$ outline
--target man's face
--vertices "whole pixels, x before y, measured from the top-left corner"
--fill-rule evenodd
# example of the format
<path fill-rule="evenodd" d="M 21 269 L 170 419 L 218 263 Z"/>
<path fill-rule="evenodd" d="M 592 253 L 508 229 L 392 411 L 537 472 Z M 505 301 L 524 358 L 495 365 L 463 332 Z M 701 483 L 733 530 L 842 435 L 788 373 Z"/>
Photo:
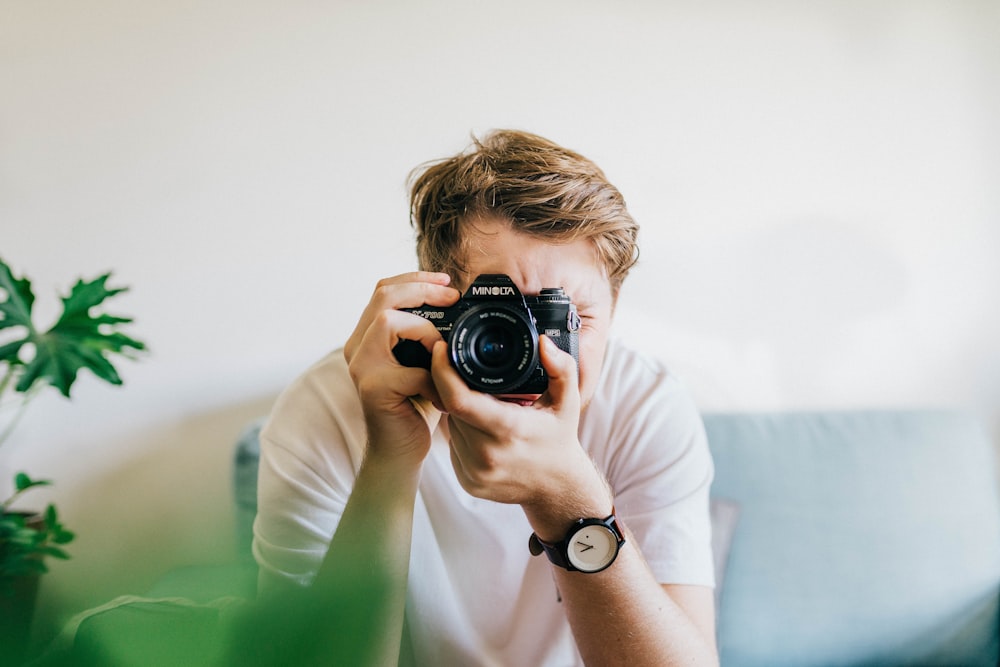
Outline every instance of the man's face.
<path fill-rule="evenodd" d="M 595 248 L 589 240 L 581 240 L 566 244 L 553 244 L 532 236 L 512 230 L 509 223 L 501 219 L 481 218 L 468 225 L 465 264 L 467 272 L 456 287 L 464 292 L 477 276 L 483 274 L 507 274 L 524 295 L 537 295 L 543 288 L 562 287 L 575 305 L 581 318 L 579 346 L 580 390 L 584 407 L 588 404 L 594 393 L 600 375 L 614 307 L 610 284 L 596 256 Z"/>

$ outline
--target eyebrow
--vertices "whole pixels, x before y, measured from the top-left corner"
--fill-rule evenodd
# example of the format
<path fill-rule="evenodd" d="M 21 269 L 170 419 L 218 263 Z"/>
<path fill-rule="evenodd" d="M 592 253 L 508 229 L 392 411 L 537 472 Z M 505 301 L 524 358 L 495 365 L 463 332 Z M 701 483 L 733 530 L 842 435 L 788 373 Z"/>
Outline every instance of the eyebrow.
<path fill-rule="evenodd" d="M 576 307 L 578 311 L 591 309 L 596 307 L 596 301 L 592 300 L 579 300 L 573 299 L 572 302 Z"/>

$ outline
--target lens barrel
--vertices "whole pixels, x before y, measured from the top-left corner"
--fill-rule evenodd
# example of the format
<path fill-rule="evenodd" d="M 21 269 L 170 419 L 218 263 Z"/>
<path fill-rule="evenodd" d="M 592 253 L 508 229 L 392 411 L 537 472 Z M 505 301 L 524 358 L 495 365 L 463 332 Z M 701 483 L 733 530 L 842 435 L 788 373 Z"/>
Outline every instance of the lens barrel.
<path fill-rule="evenodd" d="M 538 362 L 538 335 L 526 312 L 519 308 L 509 307 L 502 303 L 488 302 L 472 306 L 454 323 L 449 347 L 453 365 L 466 383 L 472 388 L 491 393 L 505 393 L 522 385 L 532 374 Z"/>

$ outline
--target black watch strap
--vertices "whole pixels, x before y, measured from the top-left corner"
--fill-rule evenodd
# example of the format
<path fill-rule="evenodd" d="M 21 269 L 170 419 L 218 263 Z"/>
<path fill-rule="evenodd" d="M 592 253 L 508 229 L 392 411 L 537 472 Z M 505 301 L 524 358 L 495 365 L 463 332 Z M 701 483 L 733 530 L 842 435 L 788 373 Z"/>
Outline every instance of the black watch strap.
<path fill-rule="evenodd" d="M 569 529 L 563 539 L 555 543 L 549 543 L 542 541 L 534 532 L 529 539 L 529 550 L 534 557 L 544 552 L 551 563 L 568 571 L 580 571 L 595 572 L 601 570 L 581 570 L 572 564 L 569 555 L 570 543 L 573 538 L 582 528 L 592 525 L 602 526 L 610 530 L 617 542 L 615 550 L 609 561 L 599 569 L 604 569 L 612 564 L 617 557 L 618 550 L 625 544 L 624 533 L 613 510 L 612 514 L 604 519 L 590 518 L 580 518 Z"/>

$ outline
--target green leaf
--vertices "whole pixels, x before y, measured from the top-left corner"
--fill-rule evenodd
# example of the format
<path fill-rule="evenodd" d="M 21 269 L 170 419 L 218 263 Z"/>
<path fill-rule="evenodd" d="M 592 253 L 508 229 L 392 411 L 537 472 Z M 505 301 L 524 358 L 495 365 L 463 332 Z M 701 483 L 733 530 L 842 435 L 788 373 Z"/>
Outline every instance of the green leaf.
<path fill-rule="evenodd" d="M 91 281 L 78 280 L 72 287 L 69 295 L 62 298 L 63 312 L 51 329 L 41 334 L 33 326 L 30 319 L 33 300 L 28 281 L 15 279 L 7 266 L 0 261 L 0 285 L 8 294 L 7 300 L 0 303 L 4 319 L 0 321 L 0 327 L 22 325 L 28 329 L 24 337 L 0 347 L 0 362 L 24 366 L 14 389 L 19 392 L 27 392 L 36 382 L 43 381 L 53 386 L 68 398 L 80 368 L 86 368 L 99 378 L 111 384 L 120 385 L 122 381 L 108 357 L 112 354 L 128 355 L 129 351 L 145 350 L 145 344 L 117 330 L 119 326 L 132 322 L 131 318 L 90 312 L 109 298 L 124 292 L 127 288 L 109 289 L 106 283 L 112 274 L 106 273 Z M 34 347 L 34 354 L 30 361 L 21 360 L 21 350 L 26 346 Z"/>
<path fill-rule="evenodd" d="M 0 330 L 16 327 L 23 327 L 27 330 L 24 336 L 0 346 L 0 365 L 6 364 L 8 368 L 3 383 L 4 389 L 9 380 L 16 375 L 13 371 L 23 365 L 20 355 L 23 347 L 35 333 L 31 318 L 31 311 L 34 300 L 30 282 L 27 278 L 16 278 L 7 264 L 0 258 Z"/>
<path fill-rule="evenodd" d="M 41 486 L 46 486 L 52 483 L 48 480 L 33 480 L 25 472 L 20 472 L 16 474 L 15 479 L 16 490 L 20 492 L 32 487 Z"/>
<path fill-rule="evenodd" d="M 22 491 L 30 487 L 32 483 L 32 481 L 26 473 L 20 472 L 15 475 L 15 485 L 17 491 Z"/>
<path fill-rule="evenodd" d="M 15 279 L 10 267 L 0 258 L 0 289 L 4 293 L 3 298 L 0 302 L 0 329 L 18 326 L 23 326 L 32 331 L 31 312 L 34 299 L 30 282 L 27 278 Z"/>
<path fill-rule="evenodd" d="M 0 362 L 6 362 L 12 365 L 20 365 L 18 354 L 25 340 L 18 340 L 1 346 L 0 347 Z M 2 325 L 5 320 L 0 320 L 0 327 Z"/>
<path fill-rule="evenodd" d="M 39 553 L 57 558 L 63 560 L 69 560 L 70 556 L 63 550 L 57 547 L 49 545 L 44 547 L 39 550 Z"/>
<path fill-rule="evenodd" d="M 45 534 L 30 528 L 26 528 L 18 531 L 4 538 L 8 544 L 27 549 L 32 549 L 36 547 L 44 540 Z"/>
<path fill-rule="evenodd" d="M 64 529 L 61 526 L 54 530 L 52 537 L 52 542 L 56 544 L 67 544 L 71 542 L 75 539 L 75 533 Z"/>
<path fill-rule="evenodd" d="M 63 298 L 64 310 L 60 322 L 71 321 L 75 318 L 91 319 L 88 315 L 90 308 L 100 304 L 106 299 L 126 291 L 127 288 L 108 289 L 105 284 L 111 275 L 110 271 L 89 282 L 79 279 L 72 288 L 69 296 Z"/>
<path fill-rule="evenodd" d="M 0 538 L 7 537 L 8 535 L 12 535 L 23 528 L 24 528 L 24 517 L 19 514 L 0 514 Z"/>

